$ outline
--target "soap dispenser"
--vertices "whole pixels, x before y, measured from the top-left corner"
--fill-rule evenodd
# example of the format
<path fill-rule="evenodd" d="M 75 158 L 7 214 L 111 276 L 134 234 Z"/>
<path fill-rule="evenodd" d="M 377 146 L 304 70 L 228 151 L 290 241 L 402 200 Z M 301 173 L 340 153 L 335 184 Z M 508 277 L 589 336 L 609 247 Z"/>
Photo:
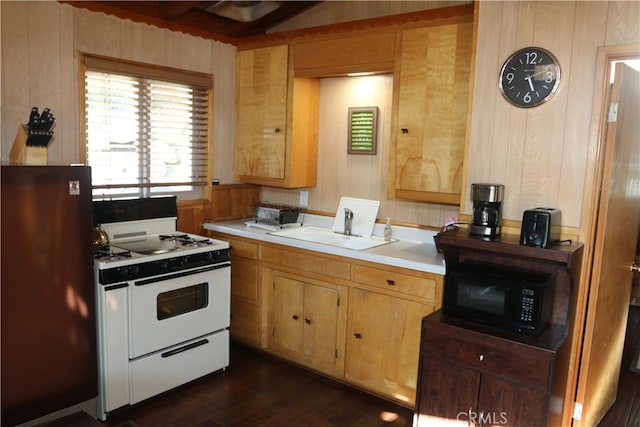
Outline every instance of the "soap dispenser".
<path fill-rule="evenodd" d="M 390 219 L 388 216 L 386 219 L 386 223 L 384 229 L 384 240 L 386 241 L 390 241 L 391 239 L 392 230 L 391 227 Z"/>

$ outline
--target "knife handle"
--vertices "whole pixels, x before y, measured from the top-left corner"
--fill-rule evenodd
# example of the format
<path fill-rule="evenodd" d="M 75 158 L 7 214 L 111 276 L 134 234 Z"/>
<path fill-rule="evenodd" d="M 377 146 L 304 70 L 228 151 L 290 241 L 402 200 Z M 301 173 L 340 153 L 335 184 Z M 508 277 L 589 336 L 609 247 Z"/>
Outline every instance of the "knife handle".
<path fill-rule="evenodd" d="M 38 112 L 38 108 L 36 107 L 32 107 L 32 108 L 27 126 L 30 128 L 33 128 L 36 124 L 38 120 L 39 115 Z"/>

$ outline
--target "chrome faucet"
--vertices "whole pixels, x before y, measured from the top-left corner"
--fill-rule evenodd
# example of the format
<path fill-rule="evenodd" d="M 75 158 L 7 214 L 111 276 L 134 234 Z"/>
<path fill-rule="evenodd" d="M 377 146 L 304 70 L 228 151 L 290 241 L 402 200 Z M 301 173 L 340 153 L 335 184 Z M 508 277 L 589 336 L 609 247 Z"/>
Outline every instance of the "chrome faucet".
<path fill-rule="evenodd" d="M 344 226 L 344 234 L 347 235 L 351 235 L 352 233 L 352 229 L 353 213 L 350 209 L 346 208 L 343 210 L 345 211 Z"/>

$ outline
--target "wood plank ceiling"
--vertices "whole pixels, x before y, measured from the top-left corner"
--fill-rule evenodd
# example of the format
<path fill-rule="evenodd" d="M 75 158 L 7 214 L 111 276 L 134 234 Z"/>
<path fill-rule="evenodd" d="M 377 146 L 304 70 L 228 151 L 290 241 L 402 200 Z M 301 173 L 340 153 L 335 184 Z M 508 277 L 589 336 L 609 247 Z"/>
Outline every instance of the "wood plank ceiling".
<path fill-rule="evenodd" d="M 271 28 L 288 19 L 316 5 L 322 1 L 234 1 L 228 0 L 208 1 L 79 1 L 59 0 L 59 2 L 82 8 L 144 23 L 205 38 L 236 44 L 246 37 L 263 35 Z"/>

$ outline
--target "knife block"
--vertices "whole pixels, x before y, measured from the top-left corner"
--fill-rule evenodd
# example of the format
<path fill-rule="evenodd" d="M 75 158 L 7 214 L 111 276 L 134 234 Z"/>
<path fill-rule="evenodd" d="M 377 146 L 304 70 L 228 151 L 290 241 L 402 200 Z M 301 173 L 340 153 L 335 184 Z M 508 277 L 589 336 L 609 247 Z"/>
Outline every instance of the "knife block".
<path fill-rule="evenodd" d="M 9 157 L 10 163 L 14 164 L 31 165 L 47 165 L 48 161 L 48 145 L 52 137 L 52 133 L 47 131 L 38 134 L 30 133 L 26 125 L 21 125 L 18 130 Z"/>

